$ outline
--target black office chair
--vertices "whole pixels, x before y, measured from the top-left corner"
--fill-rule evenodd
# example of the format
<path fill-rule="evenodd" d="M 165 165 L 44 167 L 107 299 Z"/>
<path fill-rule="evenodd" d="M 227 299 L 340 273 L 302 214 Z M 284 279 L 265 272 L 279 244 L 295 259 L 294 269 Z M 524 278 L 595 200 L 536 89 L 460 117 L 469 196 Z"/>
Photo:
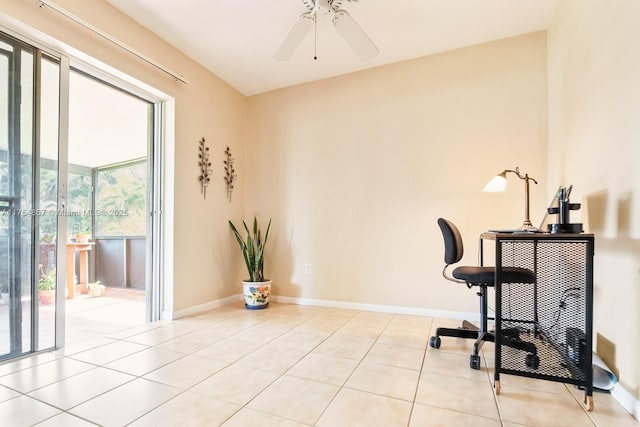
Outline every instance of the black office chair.
<path fill-rule="evenodd" d="M 458 266 L 452 272 L 452 277 L 447 272 L 448 267 L 459 262 L 463 256 L 463 242 L 459 231 L 453 223 L 443 218 L 438 218 L 438 224 L 442 232 L 445 248 L 443 276 L 448 280 L 458 283 L 465 283 L 470 290 L 473 286 L 478 286 L 479 290 L 477 294 L 480 298 L 480 328 L 467 321 L 463 321 L 462 328 L 437 328 L 434 336 L 430 337 L 429 344 L 432 348 L 439 348 L 441 343 L 440 336 L 474 339 L 473 354 L 470 355 L 470 368 L 480 370 L 480 360 L 479 351 L 485 341 L 494 342 L 494 333 L 488 330 L 488 320 L 494 320 L 488 317 L 488 304 L 487 295 L 488 287 L 495 287 L 495 267 L 473 266 Z M 525 363 L 530 367 L 537 369 L 539 362 L 535 345 L 531 343 L 519 340 L 519 330 L 502 330 L 501 342 L 505 345 L 528 352 Z M 502 283 L 535 283 L 535 275 L 531 270 L 517 267 L 504 267 L 501 271 Z"/>

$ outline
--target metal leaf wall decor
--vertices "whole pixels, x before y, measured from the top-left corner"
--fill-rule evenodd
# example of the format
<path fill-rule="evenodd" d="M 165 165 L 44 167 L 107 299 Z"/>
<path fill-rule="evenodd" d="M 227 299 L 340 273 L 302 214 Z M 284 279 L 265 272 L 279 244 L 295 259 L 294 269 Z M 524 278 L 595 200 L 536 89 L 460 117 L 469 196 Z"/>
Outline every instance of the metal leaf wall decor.
<path fill-rule="evenodd" d="M 198 177 L 201 187 L 201 195 L 202 193 L 205 200 L 206 198 L 206 190 L 211 178 L 211 167 L 212 163 L 209 161 L 210 152 L 209 154 L 209 148 L 205 144 L 205 139 L 203 136 L 199 142 L 198 153 L 198 165 L 200 169 L 200 174 Z"/>
<path fill-rule="evenodd" d="M 229 147 L 227 145 L 225 152 L 226 160 L 223 161 L 224 164 L 225 174 L 224 180 L 226 184 L 227 192 L 227 197 L 230 202 L 232 197 L 232 192 L 234 188 L 233 184 L 236 178 L 235 170 L 233 164 L 235 160 L 234 159 L 231 154 Z"/>

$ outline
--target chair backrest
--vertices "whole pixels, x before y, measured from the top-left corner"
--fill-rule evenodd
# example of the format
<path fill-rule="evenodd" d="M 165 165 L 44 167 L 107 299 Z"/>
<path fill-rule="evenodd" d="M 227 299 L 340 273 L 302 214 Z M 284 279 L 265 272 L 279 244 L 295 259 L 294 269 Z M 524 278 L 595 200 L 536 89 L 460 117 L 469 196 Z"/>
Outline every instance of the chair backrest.
<path fill-rule="evenodd" d="M 443 236 L 445 247 L 444 261 L 448 265 L 454 264 L 460 261 L 463 256 L 464 249 L 461 235 L 457 227 L 451 222 L 443 218 L 438 218 L 438 224 L 441 230 Z"/>

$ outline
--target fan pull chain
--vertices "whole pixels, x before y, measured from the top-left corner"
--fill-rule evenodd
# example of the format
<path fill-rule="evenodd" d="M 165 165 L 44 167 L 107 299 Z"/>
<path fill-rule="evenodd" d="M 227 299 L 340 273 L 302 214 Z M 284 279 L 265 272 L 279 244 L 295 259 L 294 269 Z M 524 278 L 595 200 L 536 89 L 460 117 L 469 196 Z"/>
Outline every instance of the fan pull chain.
<path fill-rule="evenodd" d="M 314 60 L 317 60 L 317 18 L 318 17 L 314 16 Z"/>

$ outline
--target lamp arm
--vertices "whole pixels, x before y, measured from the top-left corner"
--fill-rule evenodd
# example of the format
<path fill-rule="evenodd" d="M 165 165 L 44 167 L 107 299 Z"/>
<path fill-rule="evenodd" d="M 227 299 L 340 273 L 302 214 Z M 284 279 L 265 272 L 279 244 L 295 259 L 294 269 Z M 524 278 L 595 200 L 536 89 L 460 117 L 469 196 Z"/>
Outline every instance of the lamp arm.
<path fill-rule="evenodd" d="M 516 167 L 515 170 L 505 170 L 503 173 L 511 172 L 518 176 L 521 179 L 527 181 L 532 181 L 536 184 L 538 184 L 537 180 L 536 180 L 533 178 L 528 176 L 528 174 L 526 174 L 523 176 L 519 170 L 519 167 Z"/>
<path fill-rule="evenodd" d="M 506 173 L 509 172 L 513 173 L 521 179 L 525 181 L 525 217 L 521 228 L 524 230 L 536 230 L 536 227 L 531 224 L 530 217 L 530 196 L 529 181 L 533 181 L 536 185 L 538 182 L 533 178 L 529 177 L 529 175 L 525 173 L 523 177 L 518 167 L 516 167 L 515 170 L 506 170 L 502 173 L 506 176 Z"/>

